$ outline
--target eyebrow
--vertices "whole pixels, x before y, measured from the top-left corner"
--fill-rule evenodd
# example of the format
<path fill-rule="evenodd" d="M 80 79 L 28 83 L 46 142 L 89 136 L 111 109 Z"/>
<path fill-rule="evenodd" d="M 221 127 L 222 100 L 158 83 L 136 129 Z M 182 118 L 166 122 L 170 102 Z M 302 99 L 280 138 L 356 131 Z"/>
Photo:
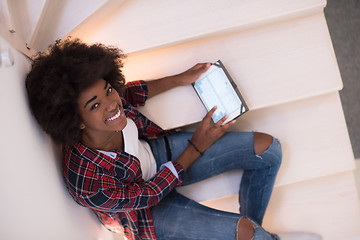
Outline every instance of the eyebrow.
<path fill-rule="evenodd" d="M 98 96 L 95 96 L 93 97 L 85 103 L 84 108 L 86 108 L 86 107 L 90 102 L 94 101 L 97 97 Z"/>
<path fill-rule="evenodd" d="M 86 107 L 90 102 L 94 101 L 97 97 L 98 96 L 95 96 L 93 97 L 85 103 L 84 108 L 86 108 Z M 105 91 L 107 88 L 107 87 L 109 84 L 107 81 L 104 88 Z"/>

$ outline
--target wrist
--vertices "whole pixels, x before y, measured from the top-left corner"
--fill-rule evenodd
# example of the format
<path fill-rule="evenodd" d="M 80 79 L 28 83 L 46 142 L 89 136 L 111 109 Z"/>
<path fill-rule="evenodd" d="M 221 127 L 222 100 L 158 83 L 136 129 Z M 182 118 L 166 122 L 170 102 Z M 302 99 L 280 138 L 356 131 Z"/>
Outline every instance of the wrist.
<path fill-rule="evenodd" d="M 199 156 L 200 158 L 200 155 L 192 146 L 188 145 L 187 146 L 182 153 L 174 162 L 179 163 L 183 168 L 185 172 Z"/>
<path fill-rule="evenodd" d="M 181 74 L 177 74 L 170 77 L 172 78 L 171 81 L 174 85 L 174 87 L 182 86 L 186 84 L 183 83 L 183 80 Z"/>
<path fill-rule="evenodd" d="M 199 149 L 191 140 L 188 140 L 189 143 L 200 155 L 201 156 L 205 153 Z"/>

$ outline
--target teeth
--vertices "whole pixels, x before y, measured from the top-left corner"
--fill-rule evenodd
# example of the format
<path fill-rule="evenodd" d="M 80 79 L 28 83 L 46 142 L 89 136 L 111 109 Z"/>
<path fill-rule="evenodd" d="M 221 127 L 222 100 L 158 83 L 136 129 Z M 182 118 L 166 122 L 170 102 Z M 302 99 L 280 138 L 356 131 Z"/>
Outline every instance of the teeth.
<path fill-rule="evenodd" d="M 117 114 L 110 118 L 105 121 L 112 121 L 116 119 L 121 115 L 121 111 L 119 110 Z"/>

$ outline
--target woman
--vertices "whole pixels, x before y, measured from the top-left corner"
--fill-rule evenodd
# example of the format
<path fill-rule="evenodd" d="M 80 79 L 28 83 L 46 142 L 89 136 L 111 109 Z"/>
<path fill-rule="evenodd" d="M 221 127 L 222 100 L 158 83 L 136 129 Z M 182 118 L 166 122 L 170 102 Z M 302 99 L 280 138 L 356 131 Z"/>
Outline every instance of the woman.
<path fill-rule="evenodd" d="M 88 45 L 76 40 L 67 39 L 54 44 L 47 53 L 38 55 L 33 61 L 32 68 L 25 80 L 32 112 L 44 131 L 48 133 L 56 143 L 62 144 L 64 151 L 64 176 L 68 190 L 77 203 L 94 211 L 102 223 L 109 229 L 116 232 L 122 232 L 130 239 L 280 239 L 277 235 L 266 232 L 261 225 L 281 161 L 281 148 L 279 142 L 269 135 L 261 133 L 226 133 L 235 120 L 221 126 L 227 116 L 214 124 L 209 123 L 216 107 L 208 112 L 193 134 L 189 133 L 163 130 L 137 111 L 135 107 L 144 105 L 147 99 L 172 88 L 190 84 L 209 68 L 209 63 L 199 64 L 180 74 L 151 81 L 140 81 L 125 83 L 124 77 L 121 71 L 124 55 L 119 49 L 98 44 Z M 191 184 L 233 169 L 244 169 L 239 194 L 240 214 L 223 212 L 205 207 L 181 195 L 174 190 L 176 186 Z"/>

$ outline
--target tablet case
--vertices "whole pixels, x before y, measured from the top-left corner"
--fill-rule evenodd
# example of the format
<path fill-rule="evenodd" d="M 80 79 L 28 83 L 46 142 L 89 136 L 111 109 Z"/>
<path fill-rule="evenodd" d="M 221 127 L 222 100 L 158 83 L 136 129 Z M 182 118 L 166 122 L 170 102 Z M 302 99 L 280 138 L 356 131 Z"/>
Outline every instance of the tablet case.
<path fill-rule="evenodd" d="M 240 113 L 237 117 L 233 118 L 234 119 L 238 118 L 240 116 L 249 111 L 249 109 L 247 105 L 236 84 L 221 61 L 222 60 L 219 60 L 214 63 L 211 64 L 222 69 L 224 72 L 235 92 L 239 98 L 242 104 L 240 110 L 241 108 Z M 206 105 L 205 104 L 199 95 L 195 88 L 195 83 L 192 83 L 192 85 L 194 89 L 204 106 L 206 109 Z"/>

